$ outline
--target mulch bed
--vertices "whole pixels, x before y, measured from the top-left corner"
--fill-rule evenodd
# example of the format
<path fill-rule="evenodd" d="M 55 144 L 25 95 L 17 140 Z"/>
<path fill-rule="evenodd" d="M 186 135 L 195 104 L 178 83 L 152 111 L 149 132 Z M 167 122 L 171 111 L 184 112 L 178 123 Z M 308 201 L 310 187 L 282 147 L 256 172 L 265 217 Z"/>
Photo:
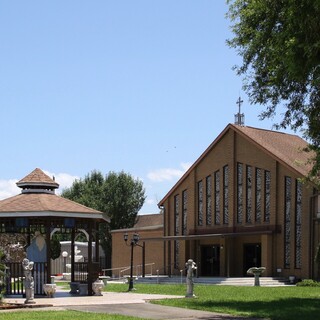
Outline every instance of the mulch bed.
<path fill-rule="evenodd" d="M 3 310 L 17 309 L 28 308 L 36 308 L 47 307 L 51 307 L 54 305 L 50 304 L 43 304 L 39 305 L 35 304 L 27 304 L 9 303 L 0 303 L 0 311 Z"/>

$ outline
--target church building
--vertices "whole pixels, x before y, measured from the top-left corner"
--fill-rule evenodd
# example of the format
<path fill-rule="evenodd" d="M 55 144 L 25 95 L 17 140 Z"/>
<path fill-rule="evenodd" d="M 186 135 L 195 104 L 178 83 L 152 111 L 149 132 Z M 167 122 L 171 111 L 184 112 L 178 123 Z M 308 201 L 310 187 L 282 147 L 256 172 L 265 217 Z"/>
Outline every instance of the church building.
<path fill-rule="evenodd" d="M 298 136 L 284 133 L 245 126 L 241 123 L 228 125 L 190 168 L 163 198 L 159 204 L 163 214 L 163 239 L 164 244 L 163 261 L 167 274 L 178 274 L 189 258 L 193 259 L 198 264 L 198 276 L 246 277 L 248 268 L 262 266 L 267 269 L 262 276 L 308 278 L 316 278 L 318 268 L 314 261 L 316 249 L 320 241 L 318 192 L 312 184 L 304 181 L 311 167 L 310 160 L 312 155 L 304 150 L 308 143 Z"/>

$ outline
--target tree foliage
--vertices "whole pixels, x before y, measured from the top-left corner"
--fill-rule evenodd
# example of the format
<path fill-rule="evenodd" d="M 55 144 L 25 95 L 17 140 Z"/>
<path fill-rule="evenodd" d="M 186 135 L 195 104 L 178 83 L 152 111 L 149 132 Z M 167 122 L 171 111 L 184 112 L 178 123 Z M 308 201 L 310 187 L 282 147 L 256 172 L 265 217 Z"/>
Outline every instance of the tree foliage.
<path fill-rule="evenodd" d="M 106 251 L 111 251 L 111 238 L 110 231 L 115 229 L 128 228 L 133 227 L 136 221 L 138 213 L 145 201 L 145 192 L 143 184 L 140 180 L 134 178 L 129 174 L 122 171 L 120 173 L 110 172 L 104 177 L 102 173 L 94 170 L 90 174 L 86 175 L 84 179 L 76 180 L 70 188 L 63 190 L 62 195 L 64 197 L 107 214 L 110 218 L 110 224 L 101 224 L 100 237 L 103 247 Z"/>
<path fill-rule="evenodd" d="M 242 59 L 242 65 L 235 67 L 238 74 L 244 77 L 244 89 L 247 93 L 252 104 L 261 104 L 265 106 L 265 111 L 261 114 L 261 118 L 272 117 L 280 105 L 286 109 L 280 122 L 275 125 L 279 128 L 288 128 L 302 130 L 309 143 L 309 150 L 315 151 L 314 166 L 310 174 L 310 178 L 318 178 L 320 166 L 320 22 L 319 18 L 320 12 L 320 2 L 312 0 L 227 0 L 229 7 L 228 17 L 232 23 L 233 38 L 227 41 L 229 46 L 235 48 Z"/>
<path fill-rule="evenodd" d="M 59 239 L 55 233 L 50 241 L 50 256 L 52 260 L 54 260 L 60 257 L 61 251 L 61 245 Z"/>

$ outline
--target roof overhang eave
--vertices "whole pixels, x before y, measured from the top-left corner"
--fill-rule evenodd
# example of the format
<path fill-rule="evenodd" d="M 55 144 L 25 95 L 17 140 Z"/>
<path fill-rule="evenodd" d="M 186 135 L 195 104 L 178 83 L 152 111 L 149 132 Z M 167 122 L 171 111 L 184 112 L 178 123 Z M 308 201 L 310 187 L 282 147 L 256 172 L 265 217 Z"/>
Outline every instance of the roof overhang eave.
<path fill-rule="evenodd" d="M 110 218 L 104 214 L 102 213 L 92 213 L 70 212 L 62 212 L 46 211 L 36 212 L 38 211 L 34 211 L 32 212 L 1 212 L 0 214 L 0 218 L 4 218 L 25 217 L 51 217 L 68 218 L 72 218 L 93 219 L 98 219 L 103 220 L 107 222 L 110 222 Z"/>
<path fill-rule="evenodd" d="M 274 231 L 268 230 L 264 231 L 242 232 L 225 233 L 221 233 L 217 234 L 213 233 L 209 234 L 201 234 L 174 236 L 168 236 L 149 238 L 141 238 L 141 240 L 146 241 L 164 241 L 191 240 L 199 240 L 209 238 L 228 238 L 244 236 L 250 236 L 261 235 L 265 234 L 270 235 L 274 233 Z"/>

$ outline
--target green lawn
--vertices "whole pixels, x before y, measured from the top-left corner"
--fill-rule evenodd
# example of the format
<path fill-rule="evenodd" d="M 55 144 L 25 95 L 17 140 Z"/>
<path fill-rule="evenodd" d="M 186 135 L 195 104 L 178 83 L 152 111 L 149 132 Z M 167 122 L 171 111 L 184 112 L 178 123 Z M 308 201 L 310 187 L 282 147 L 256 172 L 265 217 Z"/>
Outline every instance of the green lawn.
<path fill-rule="evenodd" d="M 88 320 L 89 317 L 92 320 L 141 320 L 140 318 L 124 316 L 117 315 L 99 314 L 82 312 L 70 311 L 29 311 L 25 312 L 21 311 L 17 312 L 12 312 L 0 314 L 0 319 L 11 320 L 68 320 L 66 319 Z"/>
<path fill-rule="evenodd" d="M 318 319 L 320 314 L 320 287 L 298 287 L 294 286 L 278 287 L 248 287 L 205 285 L 195 285 L 194 289 L 196 298 L 170 299 L 153 302 L 159 304 L 187 308 L 251 317 L 268 318 L 274 320 L 288 320 L 296 319 L 303 320 Z M 186 291 L 186 285 L 149 285 L 135 284 L 136 292 L 147 293 L 153 293 L 185 295 Z M 129 285 L 108 284 L 106 291 L 126 291 Z"/>
<path fill-rule="evenodd" d="M 318 319 L 320 314 L 320 287 L 298 287 L 294 286 L 276 287 L 247 287 L 207 285 L 195 285 L 194 289 L 196 298 L 182 298 L 153 301 L 154 303 L 171 306 L 231 314 L 249 317 L 266 318 L 273 320 L 289 320 L 296 319 L 303 320 Z M 23 312 L 22 310 L 17 313 L 6 313 L 6 319 L 10 320 L 53 319 L 67 319 L 75 317 L 78 320 L 86 319 L 95 320 L 110 320 L 139 319 L 110 315 L 96 314 L 90 313 L 90 316 L 86 313 L 67 311 L 50 312 L 44 311 Z M 140 293 L 167 294 L 184 296 L 186 292 L 186 284 L 181 284 L 163 285 L 135 284 L 135 290 L 131 294 Z M 111 284 L 109 283 L 104 291 L 115 292 L 126 292 L 128 288 L 128 284 Z M 66 284 L 59 284 L 62 286 Z"/>

